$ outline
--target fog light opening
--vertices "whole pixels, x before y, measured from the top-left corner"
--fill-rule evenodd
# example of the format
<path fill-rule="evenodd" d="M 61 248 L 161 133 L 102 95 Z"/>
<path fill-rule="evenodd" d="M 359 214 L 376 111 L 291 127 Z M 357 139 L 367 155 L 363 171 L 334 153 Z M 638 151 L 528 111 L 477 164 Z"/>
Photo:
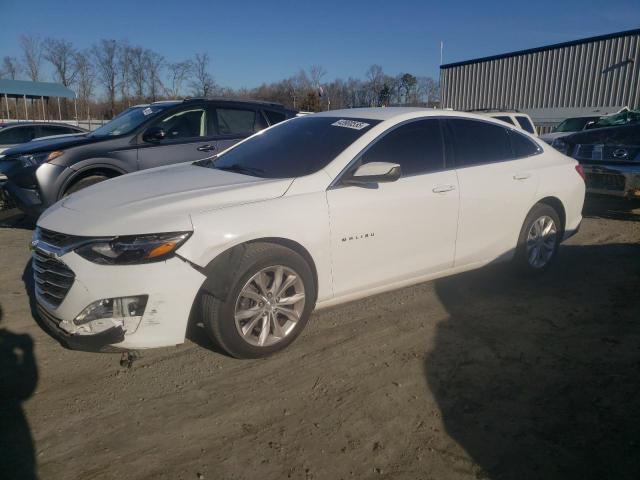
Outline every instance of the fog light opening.
<path fill-rule="evenodd" d="M 109 298 L 96 301 L 87 306 L 73 321 L 75 329 L 74 333 L 81 334 L 94 334 L 99 333 L 113 327 L 121 326 L 127 335 L 135 332 L 139 325 L 145 310 L 148 299 L 148 295 L 141 295 L 137 296 Z"/>

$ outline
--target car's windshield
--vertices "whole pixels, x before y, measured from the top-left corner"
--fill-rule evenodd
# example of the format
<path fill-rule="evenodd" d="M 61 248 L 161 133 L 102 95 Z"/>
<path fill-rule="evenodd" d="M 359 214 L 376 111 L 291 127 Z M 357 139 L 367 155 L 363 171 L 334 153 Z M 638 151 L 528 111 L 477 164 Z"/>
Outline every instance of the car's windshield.
<path fill-rule="evenodd" d="M 171 104 L 160 104 L 156 105 L 151 105 L 144 107 L 133 107 L 123 112 L 106 124 L 92 132 L 91 136 L 113 136 L 126 134 L 131 132 L 151 116 L 167 108 Z"/>
<path fill-rule="evenodd" d="M 556 132 L 575 132 L 583 130 L 586 124 L 591 121 L 595 120 L 599 117 L 580 117 L 576 118 L 570 118 L 565 120 L 558 125 L 553 131 Z"/>
<path fill-rule="evenodd" d="M 316 116 L 310 115 L 285 122 L 254 136 L 223 154 L 214 161 L 206 163 L 208 167 L 266 178 L 289 178 L 307 175 L 315 172 L 326 166 L 340 153 L 380 121 L 367 119 Z"/>

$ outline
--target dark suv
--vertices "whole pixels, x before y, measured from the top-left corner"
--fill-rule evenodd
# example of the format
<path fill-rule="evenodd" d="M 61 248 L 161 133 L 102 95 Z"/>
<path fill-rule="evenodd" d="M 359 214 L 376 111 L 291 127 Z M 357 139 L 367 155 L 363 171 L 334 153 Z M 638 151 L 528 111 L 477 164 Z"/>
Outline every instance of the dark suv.
<path fill-rule="evenodd" d="M 295 112 L 274 103 L 220 99 L 193 98 L 182 101 L 159 102 L 131 107 L 100 128 L 84 135 L 34 141 L 4 151 L 5 157 L 0 160 L 0 173 L 8 177 L 3 186 L 5 203 L 14 203 L 26 213 L 35 216 L 64 196 L 91 185 L 110 178 L 139 170 L 181 162 L 201 160 L 213 156 L 252 134 L 295 115 Z"/>

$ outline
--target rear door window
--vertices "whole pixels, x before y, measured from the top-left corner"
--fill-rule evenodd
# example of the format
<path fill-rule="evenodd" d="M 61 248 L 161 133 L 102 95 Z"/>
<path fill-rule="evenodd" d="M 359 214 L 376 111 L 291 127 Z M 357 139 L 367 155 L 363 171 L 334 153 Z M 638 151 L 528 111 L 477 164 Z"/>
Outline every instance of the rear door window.
<path fill-rule="evenodd" d="M 522 129 L 530 133 L 535 133 L 535 131 L 534 127 L 531 122 L 527 117 L 521 116 L 515 116 L 516 119 Z"/>
<path fill-rule="evenodd" d="M 18 127 L 13 127 L 0 131 L 0 144 L 17 144 L 27 142 L 35 138 L 36 134 L 36 127 L 32 126 L 16 126 Z"/>
<path fill-rule="evenodd" d="M 216 116 L 218 133 L 221 135 L 246 135 L 251 134 L 255 131 L 256 117 L 256 112 L 251 110 L 228 108 L 216 108 Z"/>
<path fill-rule="evenodd" d="M 449 119 L 445 120 L 447 127 L 447 142 L 453 155 L 455 164 L 457 168 L 509 160 L 513 158 L 509 136 L 508 129 L 492 123 L 476 120 L 459 118 L 461 119 Z"/>
<path fill-rule="evenodd" d="M 40 129 L 39 137 L 58 135 L 74 133 L 80 133 L 75 130 L 71 128 L 67 127 L 59 126 L 41 126 Z"/>

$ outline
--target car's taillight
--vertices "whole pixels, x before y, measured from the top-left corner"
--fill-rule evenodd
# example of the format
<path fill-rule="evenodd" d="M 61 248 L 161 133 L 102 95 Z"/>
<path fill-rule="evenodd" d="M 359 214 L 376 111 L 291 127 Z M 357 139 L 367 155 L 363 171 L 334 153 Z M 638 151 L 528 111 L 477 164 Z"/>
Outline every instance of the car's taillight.
<path fill-rule="evenodd" d="M 586 181 L 586 178 L 584 170 L 582 166 L 583 165 L 578 164 L 576 166 L 575 164 L 575 169 L 577 172 L 582 178 L 582 179 Z"/>

